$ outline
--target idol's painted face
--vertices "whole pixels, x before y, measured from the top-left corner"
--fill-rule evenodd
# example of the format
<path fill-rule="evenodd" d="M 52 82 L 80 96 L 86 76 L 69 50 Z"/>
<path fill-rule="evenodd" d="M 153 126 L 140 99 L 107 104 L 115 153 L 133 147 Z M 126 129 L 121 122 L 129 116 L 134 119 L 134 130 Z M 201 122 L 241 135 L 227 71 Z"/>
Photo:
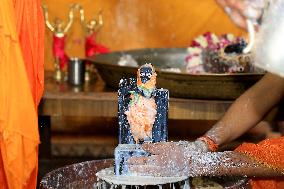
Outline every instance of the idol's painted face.
<path fill-rule="evenodd" d="M 151 79 L 152 74 L 152 70 L 153 71 L 151 67 L 142 67 L 140 70 L 140 78 L 142 83 L 144 84 Z"/>

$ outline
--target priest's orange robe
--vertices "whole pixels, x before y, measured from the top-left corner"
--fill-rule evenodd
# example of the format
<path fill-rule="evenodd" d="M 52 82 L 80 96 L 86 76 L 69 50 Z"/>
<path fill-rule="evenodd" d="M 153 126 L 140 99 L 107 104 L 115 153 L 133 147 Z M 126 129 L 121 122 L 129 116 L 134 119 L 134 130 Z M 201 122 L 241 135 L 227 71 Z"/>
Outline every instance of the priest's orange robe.
<path fill-rule="evenodd" d="M 258 144 L 245 143 L 238 147 L 236 150 L 237 151 L 245 153 L 252 157 L 257 161 L 263 163 L 267 165 L 275 168 L 279 168 L 280 170 L 284 170 L 284 137 L 279 137 L 281 138 L 271 139 L 267 139 L 263 141 Z M 284 189 L 284 180 L 283 176 L 278 178 L 263 178 L 251 179 L 250 182 L 252 189 Z"/>
<path fill-rule="evenodd" d="M 36 184 L 38 163 L 38 149 L 39 139 L 37 117 L 37 106 L 40 100 L 43 89 L 43 56 L 44 48 L 43 44 L 44 40 L 44 20 L 39 0 L 1 0 L 0 3 L 0 93 L 0 189 L 29 189 L 36 188 Z"/>

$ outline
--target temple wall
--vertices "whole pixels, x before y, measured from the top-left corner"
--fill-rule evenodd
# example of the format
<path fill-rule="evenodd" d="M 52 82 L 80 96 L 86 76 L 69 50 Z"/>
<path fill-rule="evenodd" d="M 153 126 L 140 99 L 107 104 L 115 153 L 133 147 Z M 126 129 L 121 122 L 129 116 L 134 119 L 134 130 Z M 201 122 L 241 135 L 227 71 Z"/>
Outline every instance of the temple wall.
<path fill-rule="evenodd" d="M 83 7 L 86 14 L 86 20 L 90 20 L 93 16 L 97 14 L 100 9 L 103 10 L 104 24 L 97 37 L 98 42 L 108 46 L 112 51 L 141 48 L 154 47 L 184 47 L 188 45 L 194 37 L 205 32 L 210 31 L 220 34 L 230 32 L 239 35 L 245 32 L 235 27 L 235 26 L 225 14 L 222 9 L 218 7 L 214 0 L 130 0 L 46 0 L 42 1 L 48 6 L 50 21 L 54 21 L 56 16 L 67 22 L 68 11 L 71 4 L 78 1 Z M 67 54 L 70 56 L 84 57 L 84 33 L 80 24 L 79 13 L 76 12 L 73 26 L 72 26 L 67 35 L 66 48 Z M 52 34 L 47 28 L 45 43 L 45 70 L 53 70 L 53 62 L 51 49 L 52 41 Z"/>

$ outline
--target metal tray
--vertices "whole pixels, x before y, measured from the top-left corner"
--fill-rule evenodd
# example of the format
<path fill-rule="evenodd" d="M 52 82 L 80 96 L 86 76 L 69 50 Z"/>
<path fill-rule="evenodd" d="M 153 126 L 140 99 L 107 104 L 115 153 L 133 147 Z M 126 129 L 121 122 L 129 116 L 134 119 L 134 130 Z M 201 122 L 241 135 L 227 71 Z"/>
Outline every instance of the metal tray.
<path fill-rule="evenodd" d="M 156 49 L 144 49 L 114 52 L 107 54 L 102 54 L 90 59 L 95 65 L 100 75 L 107 85 L 113 88 L 117 89 L 120 78 L 136 77 L 137 67 L 123 66 L 118 65 L 118 61 L 122 55 L 130 54 L 140 66 L 145 63 L 152 63 L 155 67 L 158 75 L 157 78 L 157 87 L 169 89 L 171 97 L 199 99 L 232 100 L 235 99 L 256 82 L 263 76 L 263 74 L 253 73 L 223 74 L 201 74 L 197 75 L 185 73 L 185 58 L 187 54 L 186 48 L 160 48 Z M 164 68 L 178 68 L 183 72 L 178 73 L 163 71 Z"/>

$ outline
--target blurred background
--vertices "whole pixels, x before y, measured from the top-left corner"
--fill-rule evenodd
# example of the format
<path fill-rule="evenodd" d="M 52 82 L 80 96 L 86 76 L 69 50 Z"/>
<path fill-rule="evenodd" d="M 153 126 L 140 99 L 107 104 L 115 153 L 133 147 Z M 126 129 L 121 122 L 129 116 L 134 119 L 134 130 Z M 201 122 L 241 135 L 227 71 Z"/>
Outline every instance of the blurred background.
<path fill-rule="evenodd" d="M 218 6 L 214 0 L 177 0 L 173 1 L 167 0 L 55 0 L 44 0 L 41 2 L 48 7 L 49 20 L 52 24 L 57 17 L 67 23 L 69 10 L 72 4 L 78 3 L 84 8 L 86 21 L 90 20 L 101 11 L 104 23 L 97 35 L 97 42 L 109 48 L 110 51 L 118 51 L 135 49 L 152 48 L 188 47 L 194 38 L 208 31 L 218 35 L 229 33 L 239 36 L 246 37 L 246 32 L 233 24 L 222 8 Z M 73 116 L 67 113 L 75 109 L 83 113 L 84 106 L 73 105 L 79 100 L 91 99 L 90 91 L 98 91 L 102 88 L 103 82 L 98 75 L 95 82 L 100 82 L 100 84 L 90 85 L 86 93 L 76 93 L 80 96 L 69 93 L 67 84 L 54 84 L 49 77 L 54 69 L 54 60 L 52 52 L 53 33 L 46 27 L 45 40 L 45 60 L 46 82 L 45 93 L 40 108 L 40 128 L 42 141 L 40 155 L 39 179 L 48 172 L 54 169 L 69 164 L 89 160 L 107 158 L 112 158 L 114 149 L 117 144 L 118 128 L 117 117 L 100 114 L 96 116 Z M 218 119 L 203 119 L 194 120 L 178 119 L 169 119 L 169 140 L 192 140 L 206 132 Z M 85 33 L 80 24 L 79 12 L 75 12 L 74 22 L 66 35 L 65 50 L 69 57 L 85 58 Z M 265 128 L 256 131 L 225 148 L 229 149 L 245 140 L 259 140 L 266 136 L 269 129 Z M 225 104 L 220 112 L 224 112 L 233 99 L 219 102 L 209 102 L 215 104 L 221 103 Z M 108 108 L 115 113 L 117 107 L 110 104 Z M 212 110 L 208 105 L 209 117 Z M 116 96 L 116 91 L 109 89 Z M 49 99 L 53 103 L 46 103 Z M 63 101 L 66 98 L 72 101 Z M 97 111 L 108 112 L 102 109 Z"/>
<path fill-rule="evenodd" d="M 151 1 L 143 0 L 142 1 L 136 0 L 79 0 L 44 0 L 43 3 L 47 5 L 49 10 L 49 19 L 52 23 L 56 17 L 61 18 L 66 24 L 68 19 L 68 14 L 71 4 L 78 3 L 84 8 L 87 21 L 96 16 L 102 10 L 104 24 L 98 34 L 97 39 L 98 42 L 110 48 L 111 51 L 145 48 L 164 47 L 187 47 L 195 37 L 209 31 L 218 34 L 231 33 L 237 36 L 245 34 L 245 31 L 238 28 L 231 21 L 222 9 L 216 4 L 215 0 L 201 0 L 203 1 L 190 0 L 186 1 L 182 0 L 171 1 L 155 0 Z M 76 12 L 73 25 L 68 32 L 65 50 L 70 57 L 84 57 L 84 33 L 80 24 L 79 12 Z M 46 70 L 53 70 L 52 41 L 52 33 L 46 28 L 45 53 L 46 58 L 45 66 Z"/>

